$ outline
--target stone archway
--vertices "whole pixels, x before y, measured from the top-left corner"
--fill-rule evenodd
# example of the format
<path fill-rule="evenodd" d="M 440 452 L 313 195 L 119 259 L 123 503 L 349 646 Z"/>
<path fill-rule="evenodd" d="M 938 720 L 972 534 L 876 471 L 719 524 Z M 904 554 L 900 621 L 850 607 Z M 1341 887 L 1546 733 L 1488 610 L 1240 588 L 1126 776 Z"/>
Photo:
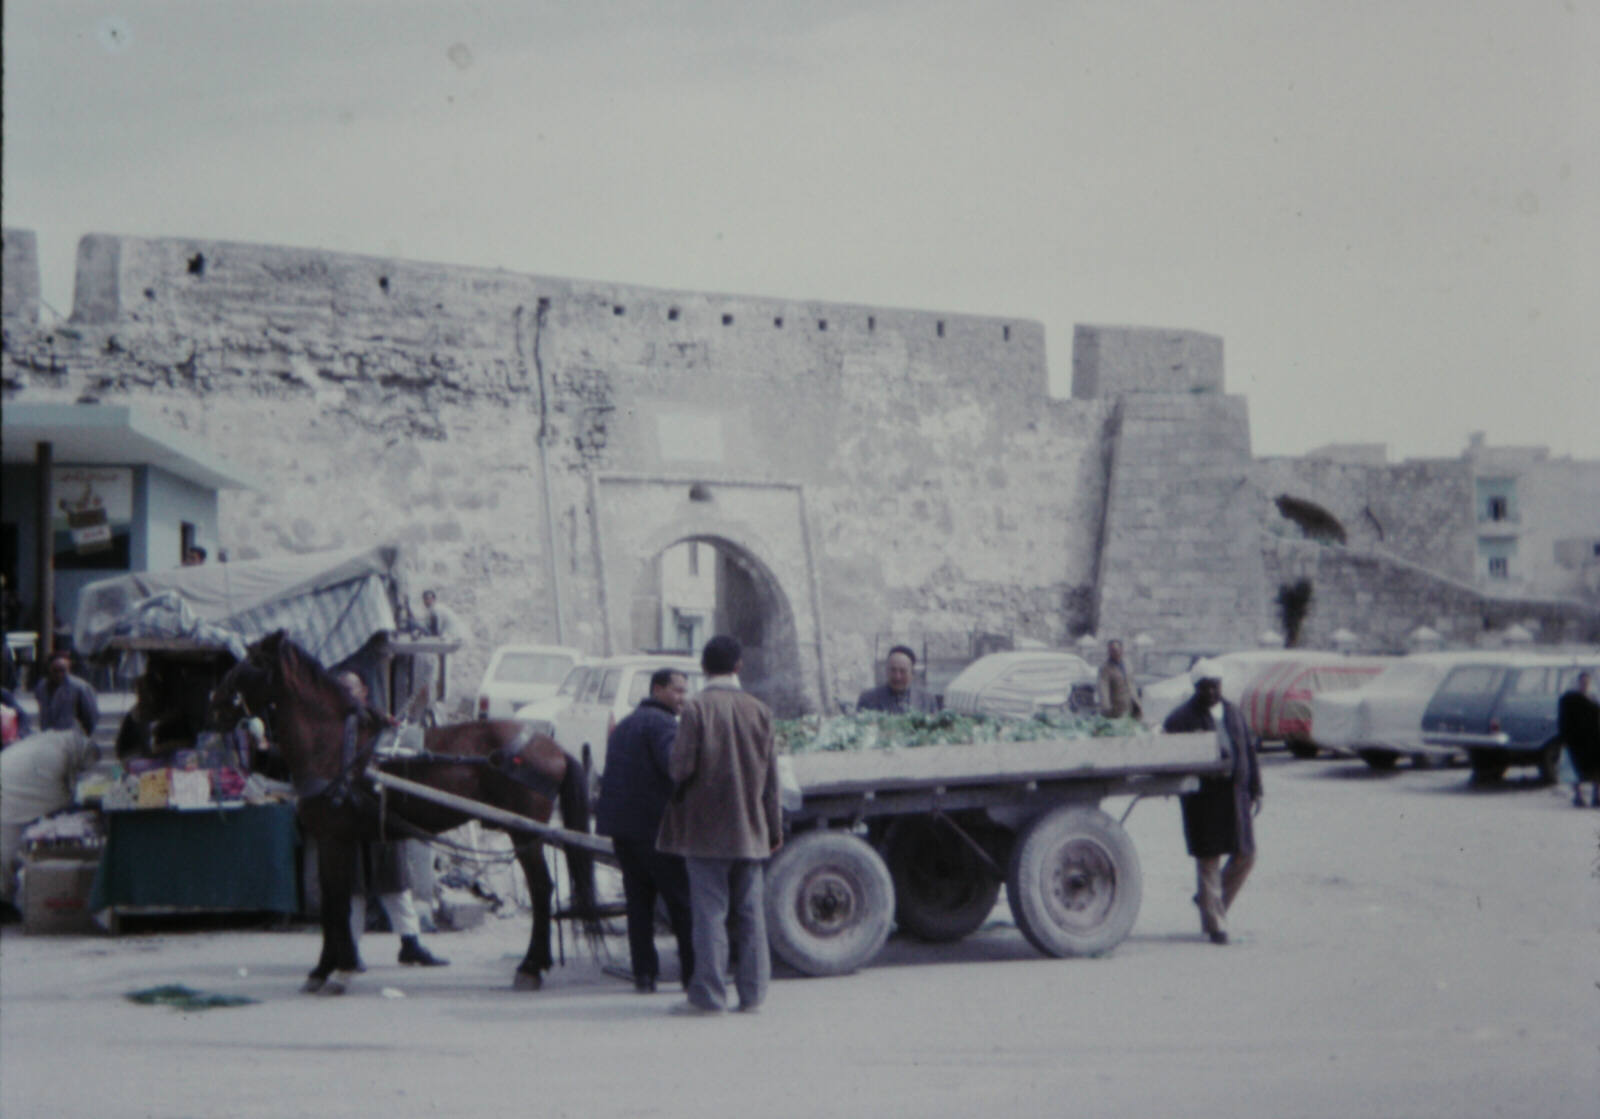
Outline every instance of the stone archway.
<path fill-rule="evenodd" d="M 595 478 L 594 512 L 608 650 L 619 652 L 642 648 L 651 636 L 663 645 L 677 644 L 676 635 L 649 622 L 662 616 L 663 604 L 658 593 L 660 556 L 677 545 L 694 544 L 713 555 L 718 587 L 708 633 L 728 632 L 746 647 L 743 683 L 783 717 L 825 709 L 826 689 L 821 650 L 820 594 L 813 569 L 803 494 L 798 486 L 779 483 L 699 481 L 655 476 L 600 475 Z"/>
<path fill-rule="evenodd" d="M 789 598 L 770 569 L 745 548 L 721 535 L 695 534 L 673 542 L 645 560 L 637 568 L 629 612 L 633 648 L 695 652 L 711 634 L 721 633 L 735 636 L 745 649 L 741 681 L 746 689 L 766 701 L 781 718 L 796 715 L 806 709 L 794 614 Z M 664 560 L 680 550 L 679 545 L 687 545 L 704 554 L 697 562 L 699 579 L 710 587 L 710 597 L 685 604 L 697 615 L 704 606 L 707 624 L 696 632 L 692 649 L 683 628 L 673 629 L 670 616 L 684 611 L 684 605 L 674 601 L 674 585 L 683 586 L 675 572 L 663 571 Z"/>

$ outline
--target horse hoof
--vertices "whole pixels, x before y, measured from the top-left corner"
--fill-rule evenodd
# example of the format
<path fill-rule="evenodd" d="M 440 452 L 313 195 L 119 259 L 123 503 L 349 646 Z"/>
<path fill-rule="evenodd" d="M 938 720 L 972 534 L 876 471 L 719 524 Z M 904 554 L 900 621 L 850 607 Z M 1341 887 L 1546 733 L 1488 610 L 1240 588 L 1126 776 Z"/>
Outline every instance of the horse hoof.
<path fill-rule="evenodd" d="M 322 990 L 327 981 L 326 976 L 313 975 L 307 977 L 301 988 L 301 993 L 316 993 Z"/>
<path fill-rule="evenodd" d="M 538 973 L 531 973 L 519 970 L 514 974 L 513 990 L 538 990 L 542 988 L 542 976 Z"/>

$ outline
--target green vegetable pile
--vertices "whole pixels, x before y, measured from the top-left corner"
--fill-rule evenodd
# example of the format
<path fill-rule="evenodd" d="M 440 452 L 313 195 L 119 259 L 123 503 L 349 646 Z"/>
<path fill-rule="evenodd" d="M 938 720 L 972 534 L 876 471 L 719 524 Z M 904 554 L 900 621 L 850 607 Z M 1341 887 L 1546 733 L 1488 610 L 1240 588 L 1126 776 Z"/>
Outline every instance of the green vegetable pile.
<path fill-rule="evenodd" d="M 892 714 L 865 712 L 835 716 L 809 716 L 776 722 L 775 737 L 779 751 L 793 754 L 823 751 L 847 751 L 933 745 L 1011 742 L 1136 735 L 1145 730 L 1138 720 L 1130 718 L 1113 719 L 1097 715 L 1078 716 L 1041 713 L 1029 719 L 958 714 L 944 711 L 931 714 Z"/>

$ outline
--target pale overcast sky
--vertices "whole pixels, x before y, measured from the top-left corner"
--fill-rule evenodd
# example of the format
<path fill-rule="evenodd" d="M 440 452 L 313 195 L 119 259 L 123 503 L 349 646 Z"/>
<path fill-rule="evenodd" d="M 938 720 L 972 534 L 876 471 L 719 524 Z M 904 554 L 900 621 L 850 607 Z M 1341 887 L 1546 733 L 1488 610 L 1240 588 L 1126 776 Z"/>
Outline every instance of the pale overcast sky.
<path fill-rule="evenodd" d="M 1457 455 L 1474 429 L 1498 444 L 1547 444 L 1555 454 L 1600 455 L 1600 0 L 929 2 L 683 0 L 673 3 L 74 2 L 6 0 L 3 221 L 38 232 L 47 302 L 69 312 L 75 240 L 87 231 L 261 241 L 664 287 L 1034 318 L 1045 322 L 1054 384 L 1068 392 L 1074 323 L 1170 325 L 1224 336 L 1229 390 L 1248 395 L 1257 454 L 1296 453 L 1329 442 L 1387 442 L 1392 457 Z"/>

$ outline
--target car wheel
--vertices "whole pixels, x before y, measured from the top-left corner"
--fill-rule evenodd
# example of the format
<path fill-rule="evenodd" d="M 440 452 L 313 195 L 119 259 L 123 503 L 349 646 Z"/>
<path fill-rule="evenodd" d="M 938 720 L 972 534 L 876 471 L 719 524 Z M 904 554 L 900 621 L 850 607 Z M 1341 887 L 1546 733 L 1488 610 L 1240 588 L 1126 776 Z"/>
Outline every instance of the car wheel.
<path fill-rule="evenodd" d="M 1497 782 L 1503 777 L 1508 766 L 1508 761 L 1500 751 L 1475 750 L 1470 752 L 1469 759 L 1473 781 L 1487 783 Z"/>

